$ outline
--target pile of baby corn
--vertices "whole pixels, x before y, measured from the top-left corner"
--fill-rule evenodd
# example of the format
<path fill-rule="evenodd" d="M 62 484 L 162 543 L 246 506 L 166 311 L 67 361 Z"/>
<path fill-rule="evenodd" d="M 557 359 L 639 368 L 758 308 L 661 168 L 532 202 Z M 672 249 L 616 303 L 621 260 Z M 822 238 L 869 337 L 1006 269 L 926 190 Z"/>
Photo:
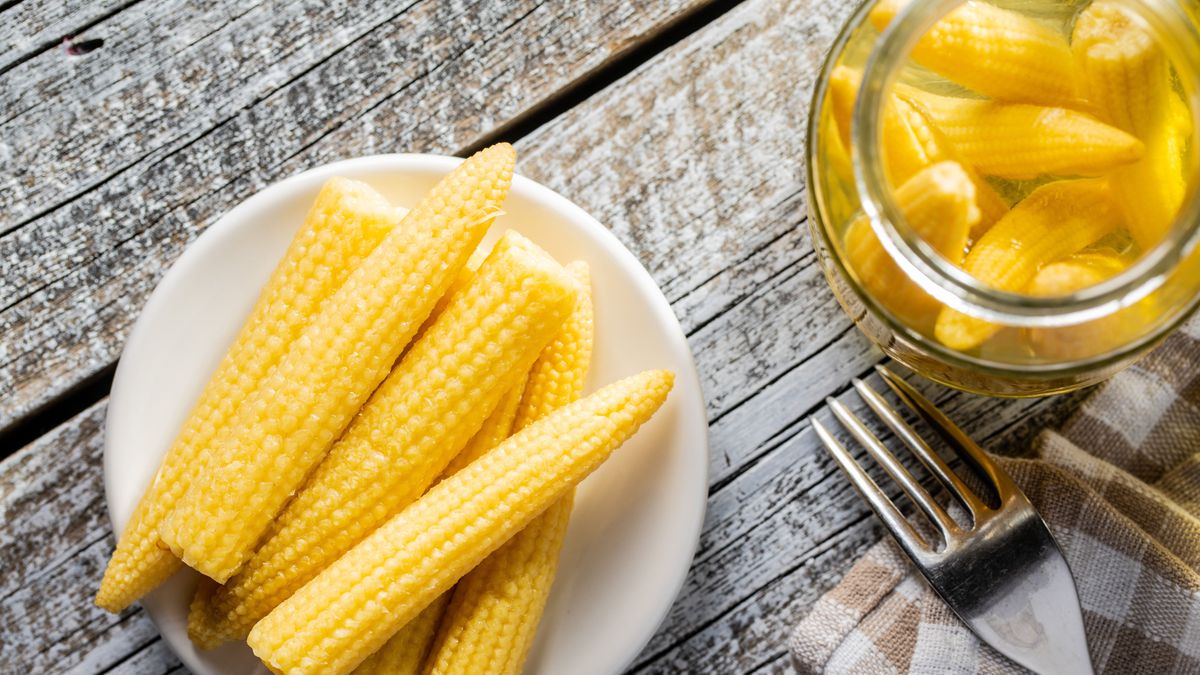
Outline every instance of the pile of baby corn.
<path fill-rule="evenodd" d="M 337 178 L 327 182 L 235 341 L 195 405 L 121 536 L 96 596 L 97 605 L 117 613 L 187 564 L 205 575 L 189 610 L 189 636 L 203 649 L 243 638 L 273 672 L 288 674 L 520 673 L 549 593 L 572 507 L 574 486 L 597 467 L 664 403 L 674 379 L 668 371 L 648 371 L 609 385 L 580 400 L 592 350 L 592 308 L 588 270 L 582 261 L 562 266 L 529 240 L 509 230 L 490 251 L 477 250 L 509 192 L 515 156 L 511 145 L 483 149 L 444 178 L 409 212 L 396 208 L 365 183 Z"/>
<path fill-rule="evenodd" d="M 1187 188 L 1184 147 L 1192 132 L 1188 107 L 1172 88 L 1169 61 L 1154 37 L 1131 13 L 1114 3 L 1098 0 L 1077 15 L 1071 36 L 1023 14 L 973 0 L 944 16 L 915 44 L 912 60 L 970 92 L 960 96 L 939 95 L 899 83 L 885 102 L 881 129 L 883 162 L 899 208 L 911 227 L 944 257 L 993 289 L 1036 295 L 1064 295 L 1118 274 L 1138 255 L 1161 242 L 1182 204 Z M 940 305 L 905 275 L 884 250 L 865 216 L 851 223 L 844 237 L 846 257 L 869 292 L 900 319 L 956 350 L 974 350 L 1000 330 L 999 326 Z M 862 74 L 843 65 L 832 72 L 828 98 L 842 148 L 849 147 L 851 114 Z M 881 31 L 892 21 L 906 0 L 883 0 L 870 11 L 870 21 Z M 1014 205 L 1006 202 L 986 177 L 1033 184 Z M 1133 245 L 1122 251 L 1095 244 L 1119 232 Z"/>

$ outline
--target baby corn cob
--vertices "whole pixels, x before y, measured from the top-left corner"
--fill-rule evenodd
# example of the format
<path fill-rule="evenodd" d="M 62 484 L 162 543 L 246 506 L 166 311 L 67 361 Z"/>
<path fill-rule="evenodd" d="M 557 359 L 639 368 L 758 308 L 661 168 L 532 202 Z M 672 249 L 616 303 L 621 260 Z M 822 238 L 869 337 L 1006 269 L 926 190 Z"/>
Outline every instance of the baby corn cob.
<path fill-rule="evenodd" d="M 1114 253 L 1108 252 L 1090 252 L 1071 256 L 1064 260 L 1048 264 L 1040 270 L 1031 282 L 1026 292 L 1031 295 L 1040 296 L 1049 296 L 1066 295 L 1101 282 L 1119 273 L 1126 267 L 1126 262 Z"/>
<path fill-rule="evenodd" d="M 210 614 L 210 604 L 212 596 L 220 586 L 214 581 L 207 577 L 200 577 L 189 608 L 187 627 L 189 640 L 195 645 L 203 649 L 212 649 L 220 645 L 225 640 Z"/>
<path fill-rule="evenodd" d="M 964 270 L 986 285 L 1005 291 L 1023 292 L 1044 265 L 1078 252 L 1118 228 L 1122 220 L 1107 181 L 1102 179 L 1050 182 L 1034 190 L 980 239 L 967 255 L 963 265 Z M 974 349 L 1000 328 L 996 325 L 945 306 L 938 317 L 934 335 L 944 344 L 958 350 Z"/>
<path fill-rule="evenodd" d="M 831 116 L 836 123 L 838 135 L 844 148 L 849 148 L 851 141 L 851 123 L 853 111 L 861 81 L 861 72 L 843 65 L 835 67 L 831 73 L 828 88 Z"/>
<path fill-rule="evenodd" d="M 374 654 L 353 671 L 354 675 L 417 675 L 421 672 L 451 597 L 452 591 L 446 591 L 394 635 Z M 443 472 L 443 477 L 452 475 L 465 466 L 496 446 L 510 435 L 525 386 L 526 377 L 522 377 L 518 385 L 506 392 L 480 429 Z"/>
<path fill-rule="evenodd" d="M 921 171 L 898 189 L 895 198 L 910 227 L 948 260 L 957 265 L 962 261 L 969 231 L 980 217 L 975 201 L 974 187 L 963 168 L 954 162 L 941 162 Z M 865 215 L 854 221 L 848 229 L 845 238 L 846 256 L 861 282 L 880 303 L 899 318 L 922 331 L 931 328 L 940 305 L 901 270 L 882 246 Z"/>
<path fill-rule="evenodd" d="M 451 592 L 447 591 L 441 595 L 409 622 L 381 648 L 352 671 L 353 675 L 419 675 L 428 656 L 437 630 L 451 597 Z"/>
<path fill-rule="evenodd" d="M 1153 318 L 1153 297 L 1148 297 L 1132 306 L 1102 318 L 1074 325 L 1051 328 L 1030 329 L 1030 343 L 1038 355 L 1057 360 L 1078 359 L 1096 355 L 1115 345 L 1124 344 L 1147 325 L 1147 321 Z M 1101 282 L 1118 274 L 1126 268 L 1126 261 L 1115 253 L 1098 251 L 1078 254 L 1043 267 L 1030 284 L 1026 293 L 1038 296 L 1057 296 L 1066 295 Z"/>
<path fill-rule="evenodd" d="M 894 186 L 901 185 L 922 169 L 940 161 L 958 161 L 945 140 L 918 109 L 901 97 L 892 94 L 884 111 L 881 131 L 884 161 L 890 183 Z M 852 111 L 862 72 L 840 65 L 831 73 L 830 92 L 833 115 L 840 134 L 848 147 Z M 1008 211 L 1008 207 L 992 186 L 970 167 L 962 166 L 975 189 L 975 198 L 981 216 L 972 230 L 971 237 L 976 238 Z"/>
<path fill-rule="evenodd" d="M 319 307 L 401 219 L 397 213 L 380 194 L 365 184 L 336 177 L 324 185 L 303 224 L 260 295 L 257 304 L 201 394 L 122 533 L 100 585 L 95 604 L 117 613 L 183 567 L 181 562 L 159 541 L 159 526 L 188 488 L 202 457 L 220 429 L 228 424 L 236 409 L 280 359 Z"/>
<path fill-rule="evenodd" d="M 260 387 L 248 398 L 215 441 L 211 460 L 159 530 L 162 538 L 183 561 L 222 583 L 246 561 L 276 515 L 391 368 L 397 357 L 457 275 L 498 212 L 510 184 L 515 155 L 510 145 L 501 144 L 477 153 L 439 182 L 349 277 L 343 286 L 327 301 Z"/>
<path fill-rule="evenodd" d="M 434 488 L 362 541 L 254 626 L 248 641 L 255 653 L 275 672 L 290 675 L 342 675 L 352 670 L 424 607 L 602 463 L 618 447 L 663 404 L 674 380 L 669 371 L 648 371 L 613 384 L 530 425 Z"/>
<path fill-rule="evenodd" d="M 1127 10 L 1113 3 L 1096 2 L 1083 11 L 1077 19 L 1072 45 L 1081 66 L 1089 99 L 1098 110 L 1101 118 L 1141 139 L 1146 144 L 1146 155 L 1140 162 L 1117 173 L 1112 182 L 1132 236 L 1143 250 L 1151 248 L 1162 239 L 1182 204 L 1186 191 L 1185 168 L 1183 164 L 1183 138 L 1170 122 L 1173 95 L 1170 89 L 1170 74 L 1166 56 L 1147 29 L 1143 28 Z"/>
<path fill-rule="evenodd" d="M 1070 48 L 1063 34 L 1026 16 L 983 2 L 971 0 L 941 18 L 917 43 L 911 55 L 917 62 L 983 95 L 1000 100 L 1059 106 L 1078 104 L 1079 93 L 1076 89 L 1076 74 Z M 881 32 L 910 0 L 882 0 L 869 12 L 871 21 Z"/>
<path fill-rule="evenodd" d="M 394 369 L 274 523 L 250 561 L 211 599 L 211 612 L 228 636 L 245 638 L 253 624 L 390 517 L 421 496 L 479 428 L 507 390 L 514 389 L 575 307 L 579 286 L 566 270 L 522 235 L 508 231 L 466 287 L 453 298 L 439 318 Z"/>
<path fill-rule="evenodd" d="M 440 675 L 485 673 L 520 675 L 542 615 L 554 579 L 573 504 L 573 488 L 462 579 L 455 588 L 449 609 L 443 620 L 425 672 Z M 570 318 L 534 364 L 517 417 L 517 430 L 580 397 L 584 384 L 592 352 L 593 316 L 590 294 L 583 293 Z M 579 262 L 567 266 L 584 288 L 590 287 L 586 264 Z"/>
<path fill-rule="evenodd" d="M 1078 15 L 1073 33 L 1072 46 L 1081 71 L 1087 97 L 1101 119 L 1140 138 L 1145 138 L 1161 124 L 1170 93 L 1170 75 L 1165 55 L 1148 30 L 1142 27 L 1133 15 L 1116 3 L 1100 1 L 1092 4 Z"/>
<path fill-rule="evenodd" d="M 961 158 L 984 174 L 1013 179 L 1029 179 L 1044 175 L 1077 176 L 1097 176 L 1140 159 L 1144 151 L 1143 144 L 1130 134 L 1101 122 L 1086 114 L 1069 109 L 940 96 L 907 88 L 903 96 L 929 118 Z"/>

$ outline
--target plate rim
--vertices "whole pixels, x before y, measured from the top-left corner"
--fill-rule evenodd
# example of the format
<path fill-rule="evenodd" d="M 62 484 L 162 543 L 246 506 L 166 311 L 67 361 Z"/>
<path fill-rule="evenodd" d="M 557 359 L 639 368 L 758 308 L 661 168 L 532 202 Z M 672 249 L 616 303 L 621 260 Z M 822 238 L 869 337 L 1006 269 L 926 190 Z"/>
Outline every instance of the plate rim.
<path fill-rule="evenodd" d="M 124 372 L 130 368 L 126 354 L 136 352 L 147 340 L 148 324 L 141 319 L 169 300 L 196 261 L 204 258 L 203 251 L 218 245 L 224 235 L 246 225 L 241 213 L 278 197 L 310 181 L 321 181 L 346 172 L 357 173 L 379 164 L 397 171 L 419 172 L 432 168 L 444 174 L 463 162 L 464 158 L 430 153 L 383 153 L 343 159 L 315 166 L 266 185 L 227 210 L 184 247 L 157 283 L 140 310 L 122 348 L 109 394 L 106 413 L 102 465 L 106 510 L 116 538 L 127 523 L 118 521 L 114 512 L 115 490 L 112 477 L 117 470 L 110 431 L 115 410 L 122 409 Z M 691 451 L 702 453 L 701 470 L 703 484 L 688 540 L 692 543 L 684 565 L 671 578 L 669 600 L 655 611 L 653 627 L 624 659 L 619 673 L 629 668 L 664 624 L 681 593 L 695 561 L 707 512 L 711 462 L 710 431 L 703 389 L 693 353 L 680 323 L 664 293 L 638 259 L 611 231 L 584 209 L 553 189 L 521 174 L 514 173 L 510 194 L 520 191 L 583 230 L 591 242 L 602 246 L 617 259 L 621 267 L 655 308 L 655 317 L 663 324 L 673 349 L 683 355 L 687 368 L 675 373 L 677 390 L 681 383 L 694 392 L 696 410 L 683 412 L 695 416 L 703 430 L 699 435 L 700 447 Z M 174 655 L 190 669 L 196 667 L 190 654 L 176 650 L 155 610 L 142 607 Z"/>

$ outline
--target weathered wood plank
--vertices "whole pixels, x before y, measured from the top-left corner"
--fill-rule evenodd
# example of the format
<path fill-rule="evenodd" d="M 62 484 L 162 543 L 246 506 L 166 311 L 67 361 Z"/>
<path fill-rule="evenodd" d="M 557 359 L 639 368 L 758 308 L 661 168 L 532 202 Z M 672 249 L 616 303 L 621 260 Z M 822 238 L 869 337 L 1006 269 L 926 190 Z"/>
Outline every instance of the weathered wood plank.
<path fill-rule="evenodd" d="M 0 520 L 6 524 L 0 532 L 0 565 L 6 572 L 0 579 L 0 660 L 6 672 L 100 672 L 123 661 L 135 647 L 156 641 L 158 632 L 138 608 L 116 617 L 93 606 L 91 599 L 113 544 L 104 501 L 101 468 L 103 404 L 99 403 L 0 464 Z"/>
<path fill-rule="evenodd" d="M 107 524 L 101 479 L 101 457 L 103 405 L 93 408 L 47 435 L 3 463 L 0 473 L 0 521 L 6 525 L 0 532 L 0 567 L 6 571 L 0 578 L 0 597 L 9 597 L 19 589 L 31 585 L 35 577 L 61 565 L 101 537 Z"/>
<path fill-rule="evenodd" d="M 27 60 L 51 45 L 56 46 L 66 37 L 77 36 L 81 32 L 134 0 L 24 0 L 17 3 L 0 13 L 0 72 L 7 70 L 15 63 Z"/>
<path fill-rule="evenodd" d="M 160 675 L 174 671 L 187 672 L 174 656 L 165 642 L 156 638 L 110 671 L 111 675 Z"/>
<path fill-rule="evenodd" d="M 103 50 L 82 60 L 64 61 L 62 54 L 45 52 L 0 77 L 0 87 L 37 98 L 11 104 L 17 116 L 4 131 L 0 162 L 0 232 L 48 210 L 0 239 L 0 392 L 0 429 L 113 361 L 134 318 L 154 284 L 187 243 L 223 212 L 268 182 L 335 158 L 389 151 L 451 152 L 473 142 L 480 134 L 523 113 L 705 1 L 675 0 L 664 3 L 555 3 L 422 0 L 400 8 L 391 3 L 344 3 L 239 4 L 195 6 L 172 14 L 174 2 L 141 4 L 103 23 L 110 37 Z"/>

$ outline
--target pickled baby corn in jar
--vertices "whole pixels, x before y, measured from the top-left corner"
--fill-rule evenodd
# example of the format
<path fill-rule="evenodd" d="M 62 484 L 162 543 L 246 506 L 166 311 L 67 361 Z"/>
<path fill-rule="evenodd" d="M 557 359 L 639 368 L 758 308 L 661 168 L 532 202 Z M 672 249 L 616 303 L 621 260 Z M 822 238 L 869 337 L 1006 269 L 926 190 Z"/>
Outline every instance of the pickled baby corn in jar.
<path fill-rule="evenodd" d="M 1073 389 L 1101 380 L 1145 353 L 1194 310 L 1200 298 L 1200 208 L 1195 131 L 1200 98 L 1200 30 L 1182 0 L 868 0 L 853 16 L 834 44 L 815 90 L 808 131 L 809 224 L 818 257 L 838 300 L 867 336 L 892 357 L 930 378 L 960 388 L 994 395 L 1033 396 Z"/>

